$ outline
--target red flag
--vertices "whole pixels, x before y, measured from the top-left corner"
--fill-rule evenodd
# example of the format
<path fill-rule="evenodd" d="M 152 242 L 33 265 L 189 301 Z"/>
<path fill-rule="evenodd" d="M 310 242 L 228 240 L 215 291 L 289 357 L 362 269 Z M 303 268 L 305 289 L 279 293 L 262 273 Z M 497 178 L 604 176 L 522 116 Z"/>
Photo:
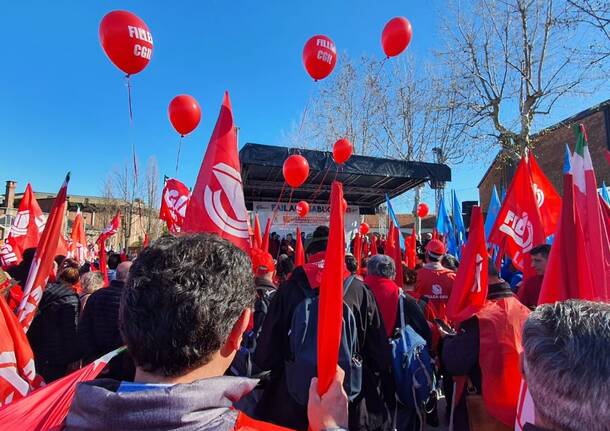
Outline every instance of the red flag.
<path fill-rule="evenodd" d="M 255 214 L 254 222 L 253 237 L 253 244 L 254 248 L 262 248 L 262 238 L 260 224 L 258 214 Z M 267 250 L 262 249 L 266 252 Z"/>
<path fill-rule="evenodd" d="M 176 179 L 171 179 L 171 178 L 166 181 L 162 194 L 160 213 L 159 218 L 167 223 L 166 224 L 170 233 L 178 233 L 183 225 L 189 200 L 190 193 L 188 187 Z"/>
<path fill-rule="evenodd" d="M 50 430 L 56 427 L 60 427 L 67 415 L 75 393 L 77 384 L 84 381 L 93 380 L 102 370 L 110 360 L 125 348 L 122 347 L 103 356 L 85 367 L 80 369 L 33 392 L 26 397 L 14 402 L 0 410 L 0 429 L 7 430 L 32 430 L 41 431 Z"/>
<path fill-rule="evenodd" d="M 319 295 L 319 328 L 324 328 L 323 332 L 318 330 L 317 358 L 318 368 L 318 392 L 321 396 L 327 391 L 335 375 L 338 362 L 339 347 L 341 338 L 343 316 L 343 272 L 336 269 L 345 267 L 343 189 L 341 182 L 333 181 L 331 191 L 329 236 Z"/>
<path fill-rule="evenodd" d="M 544 278 L 538 300 L 538 304 L 551 303 L 573 298 L 578 299 L 594 299 L 594 290 L 589 266 L 587 260 L 586 244 L 579 214 L 576 208 L 574 196 L 573 176 L 568 173 L 564 177 L 562 210 L 558 228 L 555 234 Z"/>
<path fill-rule="evenodd" d="M 606 150 L 604 154 L 605 158 L 609 165 L 610 165 L 610 151 L 608 150 Z"/>
<path fill-rule="evenodd" d="M 143 244 L 143 248 L 145 248 L 149 246 L 149 236 L 146 232 L 144 235 Z"/>
<path fill-rule="evenodd" d="M 225 94 L 220 113 L 199 172 L 196 184 L 188 206 L 183 228 L 184 232 L 212 232 L 232 242 L 242 249 L 248 251 L 250 247 L 249 241 L 248 216 L 244 200 L 238 153 L 237 137 L 228 93 Z"/>
<path fill-rule="evenodd" d="M 296 235 L 295 256 L 295 267 L 303 266 L 305 263 L 304 246 L 303 248 L 301 232 L 299 227 L 297 227 Z"/>
<path fill-rule="evenodd" d="M 373 235 L 371 240 L 371 244 L 370 251 L 371 256 L 379 254 L 378 253 L 377 240 L 377 236 L 375 235 Z"/>
<path fill-rule="evenodd" d="M 264 235 L 261 242 L 262 246 L 261 247 L 264 251 L 269 252 L 270 252 L 269 245 L 270 238 L 271 222 L 271 218 L 270 216 L 267 220 Z M 272 256 L 275 258 L 278 256 Z"/>
<path fill-rule="evenodd" d="M 84 220 L 80 211 L 80 209 L 78 209 L 72 226 L 71 241 L 68 248 L 68 252 L 67 256 L 77 260 L 81 265 L 84 264 L 87 259 L 87 243 L 85 231 Z"/>
<path fill-rule="evenodd" d="M 407 265 L 409 269 L 415 269 L 416 263 L 416 238 L 415 227 L 413 227 L 411 235 L 406 239 L 406 251 Z"/>
<path fill-rule="evenodd" d="M 115 216 L 107 226 L 103 230 L 96 242 L 99 247 L 99 265 L 104 281 L 104 286 L 108 286 L 109 282 L 108 278 L 108 274 L 106 252 L 105 244 L 106 240 L 112 236 L 117 232 L 120 227 L 120 223 L 121 213 L 119 208 Z"/>
<path fill-rule="evenodd" d="M 367 237 L 365 236 L 364 235 L 362 239 L 363 241 L 363 250 L 362 252 L 363 258 L 367 258 L 369 257 L 370 249 L 370 245 Z"/>
<path fill-rule="evenodd" d="M 471 221 L 467 244 L 466 244 L 447 305 L 446 312 L 448 319 L 455 322 L 461 322 L 471 317 L 482 308 L 486 300 L 488 289 L 488 255 L 485 237 L 483 217 L 480 206 L 474 206 L 472 210 Z"/>
<path fill-rule="evenodd" d="M 533 154 L 530 154 L 528 158 L 534 193 L 539 211 L 542 224 L 544 228 L 545 237 L 554 234 L 556 229 L 561 209 L 561 198 L 538 164 Z"/>
<path fill-rule="evenodd" d="M 70 177 L 69 172 L 55 199 L 49 216 L 34 256 L 25 287 L 22 301 L 18 308 L 17 313 L 19 319 L 26 333 L 36 313 L 43 291 L 46 287 L 47 281 L 53 269 L 54 258 L 55 258 L 67 203 L 67 188 Z"/>
<path fill-rule="evenodd" d="M 499 212 L 489 239 L 493 243 L 503 248 L 504 252 L 509 255 L 514 265 L 528 275 L 531 270 L 529 251 L 535 246 L 545 243 L 545 230 L 541 218 L 533 188 L 532 177 L 529 172 L 527 158 L 522 157 L 509 188 L 505 199 Z"/>
<path fill-rule="evenodd" d="M 362 238 L 360 234 L 356 233 L 354 240 L 354 256 L 356 261 L 357 267 L 357 272 L 359 273 L 361 265 L 362 255 Z"/>
<path fill-rule="evenodd" d="M 30 184 L 28 183 L 18 209 L 17 214 L 12 224 L 7 238 L 4 244 L 0 249 L 0 265 L 7 267 L 19 264 L 22 259 L 22 254 L 25 249 L 31 248 L 37 246 L 45 224 L 45 220 L 42 212 L 36 200 Z"/>
<path fill-rule="evenodd" d="M 402 257 L 402 253 L 400 245 L 400 235 L 402 235 L 398 227 L 394 227 L 393 231 L 394 233 L 394 249 L 393 247 L 394 254 L 393 258 L 394 258 L 396 270 L 395 283 L 402 288 L 403 284 L 403 271 L 402 264 L 403 260 Z"/>
<path fill-rule="evenodd" d="M 13 311 L 11 310 L 3 297 L 0 298 L 0 406 L 8 404 L 15 400 L 24 397 L 36 384 L 35 376 L 36 377 L 33 354 L 27 338 Z"/>

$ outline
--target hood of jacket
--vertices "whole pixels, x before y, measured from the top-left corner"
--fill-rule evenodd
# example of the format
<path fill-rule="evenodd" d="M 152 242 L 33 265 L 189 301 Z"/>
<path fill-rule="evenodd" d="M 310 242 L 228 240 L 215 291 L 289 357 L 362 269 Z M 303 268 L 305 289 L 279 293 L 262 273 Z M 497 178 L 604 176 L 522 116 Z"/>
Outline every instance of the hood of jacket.
<path fill-rule="evenodd" d="M 232 407 L 238 400 L 250 392 L 257 385 L 257 380 L 235 377 L 223 376 L 199 380 L 188 384 L 178 384 L 170 386 L 132 392 L 116 392 L 121 382 L 109 379 L 101 379 L 79 384 L 67 417 L 64 430 L 94 431 L 127 429 L 166 430 L 170 429 L 183 431 L 198 430 L 232 430 L 239 412 Z"/>

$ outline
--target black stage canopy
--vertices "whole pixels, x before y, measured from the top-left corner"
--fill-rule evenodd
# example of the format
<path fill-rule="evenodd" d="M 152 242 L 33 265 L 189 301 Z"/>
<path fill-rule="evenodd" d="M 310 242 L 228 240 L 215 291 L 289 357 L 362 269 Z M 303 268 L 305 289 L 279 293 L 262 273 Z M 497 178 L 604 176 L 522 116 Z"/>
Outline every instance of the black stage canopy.
<path fill-rule="evenodd" d="M 451 179 L 451 171 L 448 165 L 408 161 L 354 155 L 337 171 L 337 166 L 332 157 L 332 153 L 313 150 L 295 150 L 284 147 L 246 143 L 239 153 L 245 201 L 247 208 L 251 210 L 254 201 L 277 202 L 284 183 L 282 169 L 284 160 L 291 154 L 297 152 L 307 159 L 310 169 L 309 177 L 303 185 L 293 191 L 292 202 L 304 200 L 310 203 L 328 203 L 331 183 L 335 178 L 343 183 L 345 198 L 350 205 L 359 205 L 361 214 L 374 214 L 377 207 L 384 202 L 386 193 L 393 198 L 427 181 L 434 188 Z M 287 184 L 282 201 L 288 201 L 290 194 L 290 189 Z"/>

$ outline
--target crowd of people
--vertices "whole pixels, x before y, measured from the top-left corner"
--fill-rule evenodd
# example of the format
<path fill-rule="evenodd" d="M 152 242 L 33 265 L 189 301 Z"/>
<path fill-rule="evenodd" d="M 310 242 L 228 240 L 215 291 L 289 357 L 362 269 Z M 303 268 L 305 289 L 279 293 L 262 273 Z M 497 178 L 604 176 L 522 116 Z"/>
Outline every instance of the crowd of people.
<path fill-rule="evenodd" d="M 402 282 L 397 284 L 395 261 L 381 250 L 359 261 L 348 253 L 343 270 L 343 326 L 336 378 L 324 396 L 317 395 L 316 334 L 323 329 L 318 318 L 319 290 L 329 235 L 328 227 L 320 226 L 306 242 L 306 265 L 294 267 L 292 238 L 272 236 L 268 250 L 253 249 L 250 255 L 214 234 L 165 236 L 143 249 L 133 261 L 112 253 L 108 258 L 108 287 L 94 265 L 79 266 L 78 261 L 58 257 L 55 277 L 48 283 L 27 336 L 34 353 L 36 371 L 49 383 L 125 344 L 128 349 L 112 360 L 97 379 L 79 385 L 65 423 L 66 430 L 149 429 L 192 430 L 196 429 L 391 430 L 415 430 L 450 422 L 454 430 L 513 429 L 517 406 L 505 400 L 514 398 L 514 376 L 524 376 L 536 408 L 535 423 L 524 425 L 526 430 L 610 430 L 610 304 L 574 300 L 536 306 L 550 245 L 535 246 L 530 253 L 537 276 L 522 282 L 522 276 L 508 263 L 500 269 L 489 263 L 487 304 L 478 314 L 455 327 L 445 312 L 460 262 L 446 253 L 444 242 L 425 236 L 417 245 L 418 255 L 416 269 L 404 267 Z M 0 273 L 1 293 L 14 310 L 34 254 L 29 249 L 20 265 Z M 409 353 L 408 370 L 396 363 L 398 351 Z"/>

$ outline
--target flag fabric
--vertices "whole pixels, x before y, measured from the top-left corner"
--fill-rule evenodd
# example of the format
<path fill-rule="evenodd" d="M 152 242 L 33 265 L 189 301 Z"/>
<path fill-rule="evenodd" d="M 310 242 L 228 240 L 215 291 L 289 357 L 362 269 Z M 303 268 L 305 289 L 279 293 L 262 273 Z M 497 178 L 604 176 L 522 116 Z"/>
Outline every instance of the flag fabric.
<path fill-rule="evenodd" d="M 159 217 L 161 220 L 165 221 L 169 232 L 173 234 L 179 233 L 183 225 L 190 196 L 188 187 L 176 179 L 170 178 L 166 180 L 162 193 L 161 205 Z"/>
<path fill-rule="evenodd" d="M 528 163 L 525 155 L 519 163 L 491 233 L 489 241 L 497 246 L 510 257 L 515 267 L 524 272 L 526 276 L 531 275 L 530 257 L 528 253 L 533 247 L 545 243 L 545 233 L 533 188 L 531 175 L 529 174 Z"/>
<path fill-rule="evenodd" d="M 437 231 L 442 234 L 447 247 L 447 251 L 453 256 L 457 256 L 458 250 L 456 241 L 455 236 L 455 230 L 453 224 L 446 208 L 445 202 L 443 197 L 441 197 L 438 213 L 436 228 Z"/>
<path fill-rule="evenodd" d="M 399 228 L 395 226 L 393 229 L 394 239 L 395 248 L 393 249 L 394 253 L 393 259 L 394 258 L 396 274 L 394 280 L 397 285 L 401 287 L 403 286 L 403 271 L 402 264 L 403 260 L 401 247 L 399 245 L 401 242 L 406 243 Z"/>
<path fill-rule="evenodd" d="M 269 245 L 270 238 L 270 234 L 272 218 L 270 217 L 269 217 L 266 222 L 265 232 L 264 233 L 261 244 L 261 248 L 266 252 L 270 252 Z M 273 256 L 274 259 L 278 256 Z"/>
<path fill-rule="evenodd" d="M 464 224 L 462 212 L 461 205 L 454 190 L 452 190 L 452 213 L 455 232 L 455 236 L 457 249 L 457 256 L 461 258 L 461 250 L 462 246 L 465 242 L 466 238 L 466 232 Z"/>
<path fill-rule="evenodd" d="M 406 242 L 406 259 L 407 265 L 409 269 L 415 269 L 416 263 L 416 237 L 415 226 L 412 229 L 411 235 L 407 237 Z M 399 286 L 403 286 L 400 283 Z"/>
<path fill-rule="evenodd" d="M 605 158 L 609 165 L 610 165 L 610 151 L 608 150 L 606 150 L 604 154 Z"/>
<path fill-rule="evenodd" d="M 70 174 L 68 173 L 55 199 L 44 229 L 36 250 L 23 292 L 23 298 L 18 308 L 17 312 L 18 318 L 26 333 L 36 313 L 37 309 L 48 279 L 53 270 L 55 258 L 62 227 L 67 204 L 67 189 L 70 178 Z"/>
<path fill-rule="evenodd" d="M 389 198 L 389 196 L 386 192 L 386 204 L 388 208 L 388 213 L 392 222 L 393 223 L 395 227 L 400 228 L 400 225 L 394 211 Z M 405 250 L 405 241 L 401 234 L 400 236 L 399 234 L 399 243 L 400 249 Z"/>
<path fill-rule="evenodd" d="M 538 300 L 538 304 L 551 303 L 573 298 L 594 300 L 594 289 L 587 257 L 586 244 L 579 213 L 576 207 L 573 182 L 573 176 L 569 173 L 564 175 L 563 198 L 562 208 L 559 225 L 555 235 Z"/>
<path fill-rule="evenodd" d="M 303 247 L 301 231 L 299 227 L 297 227 L 296 235 L 295 256 L 295 267 L 303 266 L 305 263 L 304 247 Z M 259 231 L 259 237 L 260 235 L 260 229 Z"/>
<path fill-rule="evenodd" d="M 570 172 L 571 170 L 571 153 L 568 144 L 566 144 L 565 147 L 564 161 L 563 168 L 563 173 L 564 175 Z"/>
<path fill-rule="evenodd" d="M 545 237 L 552 235 L 556 229 L 561 209 L 561 198 L 550 181 L 539 166 L 533 154 L 528 155 L 529 168 L 532 181 L 532 185 L 537 204 L 540 214 L 540 218 L 544 229 Z"/>
<path fill-rule="evenodd" d="M 485 230 L 485 234 L 486 238 L 488 238 L 494 225 L 501 206 L 500 198 L 499 197 L 496 186 L 494 185 L 488 208 L 484 226 Z"/>
<path fill-rule="evenodd" d="M 260 224 L 258 214 L 255 214 L 254 220 L 253 237 L 253 247 L 256 248 L 261 248 L 262 244 L 262 238 Z M 263 250 L 266 251 L 268 250 Z"/>
<path fill-rule="evenodd" d="M 591 269 L 591 273 L 595 281 L 595 298 L 601 299 L 610 297 L 610 239 L 599 202 L 600 198 L 597 189 L 596 179 L 588 147 L 586 133 L 584 127 L 581 123 L 579 126 L 575 126 L 577 141 L 574 153 L 572 157 L 572 173 L 574 180 L 574 196 L 585 238 L 585 247 L 587 259 Z"/>
<path fill-rule="evenodd" d="M 448 319 L 455 322 L 461 322 L 470 318 L 484 306 L 487 297 L 488 287 L 488 257 L 482 213 L 480 206 L 473 206 L 469 236 L 464 251 L 448 301 L 446 311 Z"/>
<path fill-rule="evenodd" d="M 365 234 L 362 238 L 362 254 L 363 258 L 367 258 L 369 257 L 370 249 L 370 245 L 368 241 L 368 239 L 366 235 Z"/>
<path fill-rule="evenodd" d="M 8 404 L 27 395 L 29 391 L 41 383 L 36 377 L 33 353 L 22 327 L 4 298 L 0 296 L 0 407 Z"/>
<path fill-rule="evenodd" d="M 353 254 L 356 261 L 357 271 L 357 273 L 360 273 L 361 268 L 362 254 L 362 238 L 360 234 L 361 233 L 356 233 L 355 237 L 354 238 L 354 252 Z"/>
<path fill-rule="evenodd" d="M 30 184 L 28 182 L 24 194 L 4 245 L 0 249 L 0 265 L 4 267 L 8 267 L 19 264 L 23 257 L 22 255 L 24 250 L 37 246 L 45 224 L 45 220 L 42 212 L 36 200 Z"/>
<path fill-rule="evenodd" d="M 7 430 L 21 430 L 44 431 L 54 429 L 59 429 L 66 417 L 76 391 L 77 384 L 84 381 L 93 380 L 102 370 L 111 359 L 126 348 L 122 347 L 105 355 L 88 365 L 66 376 L 32 392 L 26 397 L 14 402 L 0 410 L 0 429 Z"/>
<path fill-rule="evenodd" d="M 104 286 L 108 286 L 109 284 L 105 241 L 116 233 L 120 227 L 121 212 L 119 208 L 115 216 L 107 226 L 103 230 L 96 242 L 99 247 L 99 265 L 104 281 Z"/>
<path fill-rule="evenodd" d="M 206 232 L 215 233 L 230 241 L 247 252 L 250 247 L 249 241 L 248 214 L 245 206 L 238 153 L 237 136 L 228 92 L 226 91 L 218 119 L 206 151 L 187 210 L 183 228 L 183 232 Z"/>
<path fill-rule="evenodd" d="M 378 254 L 378 249 L 377 242 L 378 244 L 377 236 L 375 235 L 373 235 L 371 240 L 370 251 L 370 255 L 373 256 Z"/>
<path fill-rule="evenodd" d="M 608 189 L 605 183 L 605 181 L 602 182 L 601 196 L 604 201 L 608 204 L 610 205 L 610 197 L 608 193 Z"/>
<path fill-rule="evenodd" d="M 329 234 L 324 267 L 322 274 L 319 296 L 319 323 L 318 328 L 324 328 L 323 332 L 318 330 L 317 347 L 318 381 L 318 392 L 320 396 L 326 393 L 335 375 L 338 362 L 339 348 L 341 339 L 343 315 L 343 271 L 337 270 L 345 267 L 345 251 L 343 199 L 343 188 L 341 182 L 333 181 L 331 189 Z"/>
<path fill-rule="evenodd" d="M 83 265 L 87 259 L 87 251 L 88 251 L 85 231 L 84 220 L 79 207 L 72 226 L 71 239 L 69 244 L 67 257 L 73 258 L 78 261 L 80 265 Z"/>
<path fill-rule="evenodd" d="M 143 248 L 145 248 L 149 246 L 150 241 L 148 233 L 145 233 L 144 236 L 142 247 Z"/>

